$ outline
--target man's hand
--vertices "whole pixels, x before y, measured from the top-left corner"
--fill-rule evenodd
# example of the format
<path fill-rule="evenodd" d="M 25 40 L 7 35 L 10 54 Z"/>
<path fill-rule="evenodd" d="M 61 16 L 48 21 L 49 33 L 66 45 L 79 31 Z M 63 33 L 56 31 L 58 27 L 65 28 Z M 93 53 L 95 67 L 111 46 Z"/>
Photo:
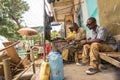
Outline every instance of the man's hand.
<path fill-rule="evenodd" d="M 79 42 L 83 45 L 87 43 L 87 40 L 82 40 Z"/>

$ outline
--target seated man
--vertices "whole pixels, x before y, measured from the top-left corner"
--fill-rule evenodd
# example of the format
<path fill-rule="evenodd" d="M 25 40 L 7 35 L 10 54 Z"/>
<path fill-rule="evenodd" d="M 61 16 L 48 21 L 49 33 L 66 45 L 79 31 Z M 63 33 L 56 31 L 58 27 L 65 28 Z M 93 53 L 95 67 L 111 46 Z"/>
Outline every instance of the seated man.
<path fill-rule="evenodd" d="M 66 51 L 66 53 L 62 53 L 63 59 L 65 60 L 67 60 L 69 55 L 72 56 L 74 56 L 74 52 L 75 54 L 77 50 L 78 52 L 79 48 L 81 50 L 82 47 L 80 43 L 81 40 L 85 39 L 86 35 L 85 34 L 85 30 L 77 25 L 76 23 L 72 23 L 71 26 L 73 30 L 74 32 L 75 30 L 74 34 L 74 38 L 69 44 L 67 48 L 69 48 L 67 50 L 69 51 Z M 78 58 L 75 58 L 75 61 L 78 65 Z M 66 59 L 64 58 L 64 54 L 68 55 L 66 57 Z"/>
<path fill-rule="evenodd" d="M 75 31 L 74 33 L 73 28 L 71 25 L 69 28 L 70 32 L 69 35 L 64 39 L 67 40 L 68 44 L 65 45 L 63 51 L 62 52 L 62 56 L 64 61 L 68 61 L 68 52 L 69 54 L 68 46 L 70 46 L 72 41 L 73 39 L 74 41 L 74 35 Z"/>
<path fill-rule="evenodd" d="M 86 40 L 82 40 L 81 43 L 82 44 L 84 44 L 83 48 L 82 57 L 82 63 L 85 64 L 89 62 L 90 62 L 90 68 L 85 72 L 88 74 L 94 74 L 98 72 L 99 71 L 98 67 L 99 63 L 99 51 L 112 51 L 114 50 L 111 45 L 110 47 L 106 42 L 109 42 L 110 38 L 108 31 L 104 28 L 100 26 L 99 27 L 96 23 L 96 19 L 93 17 L 92 17 L 88 19 L 87 22 L 87 26 L 91 31 L 92 29 L 92 34 L 91 38 L 90 38 Z"/>
<path fill-rule="evenodd" d="M 73 28 L 71 25 L 69 28 L 70 32 L 69 35 L 64 39 L 67 40 L 69 43 L 69 41 L 74 39 L 74 35 L 75 31 L 74 33 Z"/>

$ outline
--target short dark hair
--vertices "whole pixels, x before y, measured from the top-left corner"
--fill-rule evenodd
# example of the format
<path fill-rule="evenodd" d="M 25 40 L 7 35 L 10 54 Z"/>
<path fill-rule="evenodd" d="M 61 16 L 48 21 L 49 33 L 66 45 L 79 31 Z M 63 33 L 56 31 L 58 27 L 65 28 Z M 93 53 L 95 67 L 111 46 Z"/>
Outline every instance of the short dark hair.
<path fill-rule="evenodd" d="M 89 19 L 88 17 L 88 20 L 92 20 L 92 21 L 96 22 L 96 19 L 94 17 L 90 17 Z"/>
<path fill-rule="evenodd" d="M 76 24 L 75 22 L 71 24 L 72 27 L 76 27 L 77 26 L 78 28 L 77 22 Z"/>

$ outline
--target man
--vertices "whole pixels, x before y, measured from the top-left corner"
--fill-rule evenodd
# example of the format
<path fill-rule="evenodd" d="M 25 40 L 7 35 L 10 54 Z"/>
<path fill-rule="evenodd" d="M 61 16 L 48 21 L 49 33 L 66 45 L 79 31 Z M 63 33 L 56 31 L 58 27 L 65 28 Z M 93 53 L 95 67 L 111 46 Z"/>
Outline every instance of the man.
<path fill-rule="evenodd" d="M 69 35 L 64 39 L 69 41 L 74 39 L 74 35 L 75 31 L 74 33 L 73 28 L 71 25 L 69 28 L 70 32 Z"/>
<path fill-rule="evenodd" d="M 77 54 L 77 52 L 79 49 L 80 51 L 82 47 L 80 43 L 81 40 L 85 39 L 86 35 L 85 30 L 77 25 L 76 23 L 72 23 L 71 26 L 71 27 L 73 30 L 74 32 L 75 30 L 74 35 L 74 41 L 73 39 L 71 43 L 70 41 L 70 46 L 69 44 L 67 48 L 69 48 L 66 50 L 69 50 L 65 52 L 67 53 L 62 53 L 62 55 L 66 54 L 67 56 L 66 57 L 66 61 L 68 59 L 69 55 L 74 57 L 74 53 Z M 76 64 L 79 65 L 77 56 L 76 55 L 75 59 Z M 63 58 L 65 61 L 64 57 Z"/>
<path fill-rule="evenodd" d="M 69 35 L 64 39 L 69 43 L 67 44 L 65 45 L 63 51 L 62 52 L 62 56 L 64 61 L 68 61 L 69 50 L 68 49 L 69 44 L 74 38 L 74 33 L 76 32 L 73 31 L 73 27 L 71 25 L 69 28 L 70 32 Z"/>
<path fill-rule="evenodd" d="M 74 39 L 74 43 L 75 45 L 73 49 L 76 51 L 74 51 L 75 53 L 75 59 L 76 65 L 80 65 L 79 62 L 79 55 L 81 55 L 82 47 L 81 43 L 80 42 L 81 40 L 85 40 L 86 38 L 86 33 L 84 29 L 80 27 L 75 23 L 74 22 L 72 26 L 75 27 L 73 29 L 75 32 L 74 36 L 75 34 Z M 70 48 L 70 50 L 71 50 L 71 49 Z"/>
<path fill-rule="evenodd" d="M 87 22 L 87 26 L 91 31 L 92 29 L 92 34 L 91 38 L 90 38 L 86 40 L 82 40 L 81 43 L 82 44 L 84 44 L 83 48 L 82 57 L 82 63 L 84 64 L 88 64 L 86 63 L 90 62 L 90 68 L 85 72 L 88 74 L 94 74 L 98 72 L 99 71 L 98 67 L 99 63 L 99 51 L 113 51 L 114 49 L 110 46 L 106 44 L 106 40 L 108 43 L 110 39 L 107 38 L 109 38 L 109 34 L 107 30 L 102 27 L 97 25 L 96 23 L 96 19 L 93 17 L 92 17 L 88 19 Z"/>

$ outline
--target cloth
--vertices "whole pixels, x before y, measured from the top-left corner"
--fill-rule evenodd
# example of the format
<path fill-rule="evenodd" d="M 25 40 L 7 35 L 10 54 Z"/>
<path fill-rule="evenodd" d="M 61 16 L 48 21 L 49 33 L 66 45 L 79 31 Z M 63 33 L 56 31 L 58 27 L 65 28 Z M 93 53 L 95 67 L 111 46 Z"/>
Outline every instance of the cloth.
<path fill-rule="evenodd" d="M 73 40 L 74 38 L 74 33 L 76 32 L 72 31 L 74 32 L 70 32 L 68 36 L 68 37 L 65 38 L 65 40 Z"/>
<path fill-rule="evenodd" d="M 108 39 L 110 35 L 109 35 L 108 31 L 104 28 L 99 26 L 98 25 L 95 31 L 92 30 L 92 34 L 91 39 L 99 39 L 103 41 L 100 43 L 95 42 L 91 44 L 86 44 L 83 46 L 82 59 L 83 64 L 84 63 L 88 63 L 90 59 L 90 66 L 95 69 L 98 69 L 99 59 L 99 52 L 102 51 L 102 52 L 105 51 L 114 51 L 114 49 L 105 42 L 109 42 L 109 39 Z"/>
<path fill-rule="evenodd" d="M 78 49 L 75 53 L 75 62 L 78 63 L 80 58 L 81 60 L 82 58 L 82 49 Z"/>
<path fill-rule="evenodd" d="M 74 35 L 75 39 L 75 40 L 82 39 L 84 39 L 86 36 L 85 30 L 83 28 L 79 28 L 77 31 L 76 33 L 75 31 L 75 37 Z"/>
<path fill-rule="evenodd" d="M 73 44 L 70 44 L 66 45 L 67 46 L 63 49 L 62 54 L 63 60 L 68 61 L 68 56 L 73 56 L 73 54 L 76 50 L 74 46 L 76 45 Z"/>
<path fill-rule="evenodd" d="M 98 69 L 99 60 L 99 56 L 97 55 L 99 55 L 99 51 L 113 51 L 113 49 L 109 46 L 103 43 L 95 43 L 97 42 L 90 44 L 92 45 L 86 44 L 83 46 L 82 59 L 83 64 L 84 63 L 88 63 L 89 61 L 90 60 L 90 66 L 95 69 Z M 90 50 L 90 54 L 89 52 Z M 90 55 L 90 59 L 89 58 Z"/>
<path fill-rule="evenodd" d="M 76 42 L 68 44 L 62 52 L 62 55 L 63 59 L 67 61 L 68 59 L 68 57 L 69 55 L 73 57 L 74 55 L 74 53 L 76 53 L 82 49 L 82 47 L 80 43 L 81 42 Z M 77 31 L 77 32 L 74 33 L 74 39 L 76 40 L 80 39 L 84 39 L 86 36 L 85 30 L 83 28 L 79 28 Z"/>
<path fill-rule="evenodd" d="M 46 46 L 46 54 L 48 55 L 51 50 L 51 48 L 50 44 L 46 44 L 45 48 Z"/>
<path fill-rule="evenodd" d="M 103 41 L 103 43 L 107 44 L 113 48 L 115 51 L 117 48 L 116 40 L 109 34 L 109 33 L 106 29 L 100 26 L 97 26 L 96 31 L 93 31 L 92 29 L 92 35 L 91 39 L 99 39 Z"/>
<path fill-rule="evenodd" d="M 64 49 L 62 52 L 62 56 L 63 60 L 68 61 L 68 56 L 69 50 L 68 49 Z"/>

